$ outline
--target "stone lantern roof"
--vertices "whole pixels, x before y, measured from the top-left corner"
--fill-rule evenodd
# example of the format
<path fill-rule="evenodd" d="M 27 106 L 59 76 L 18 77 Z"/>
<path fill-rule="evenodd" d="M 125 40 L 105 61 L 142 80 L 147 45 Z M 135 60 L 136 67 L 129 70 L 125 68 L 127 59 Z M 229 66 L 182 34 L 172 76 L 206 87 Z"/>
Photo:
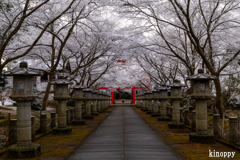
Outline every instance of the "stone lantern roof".
<path fill-rule="evenodd" d="M 198 74 L 190 76 L 185 79 L 190 80 L 215 80 L 216 78 L 216 76 L 207 74 L 205 74 L 203 69 L 198 69 Z"/>
<path fill-rule="evenodd" d="M 148 91 L 144 94 L 147 95 L 146 99 L 149 100 L 151 99 L 150 95 L 151 97 L 152 92 L 150 91 Z M 148 96 L 149 94 L 150 96 Z"/>
<path fill-rule="evenodd" d="M 93 89 L 87 88 L 82 91 L 86 92 L 93 92 Z"/>
<path fill-rule="evenodd" d="M 38 71 L 40 70 L 29 69 L 28 67 L 28 63 L 24 61 L 22 62 L 20 62 L 19 67 L 20 68 L 15 68 L 11 70 L 5 72 L 1 75 L 7 76 L 24 75 L 34 76 L 38 76 L 42 75 L 42 72 Z"/>
<path fill-rule="evenodd" d="M 148 91 L 144 94 L 152 94 L 152 91 Z"/>
<path fill-rule="evenodd" d="M 99 93 L 95 90 L 91 91 L 95 94 Z"/>
<path fill-rule="evenodd" d="M 79 84 L 81 83 L 77 83 L 76 85 L 71 87 L 71 89 L 84 89 L 87 88 L 81 85 Z"/>
<path fill-rule="evenodd" d="M 92 98 L 95 100 L 99 98 L 97 96 L 98 92 L 96 90 L 92 90 Z"/>
<path fill-rule="evenodd" d="M 55 85 L 61 85 L 68 84 L 66 85 L 71 84 L 72 84 L 74 83 L 65 79 L 64 78 L 63 76 L 59 76 L 59 79 L 54 81 L 50 82 L 50 84 Z"/>
<path fill-rule="evenodd" d="M 37 97 L 39 97 L 33 92 L 32 87 L 32 81 L 34 76 L 40 76 L 41 74 L 42 73 L 38 70 L 30 69 L 28 67 L 28 63 L 23 61 L 19 63 L 20 68 L 15 68 L 11 70 L 5 72 L 1 75 L 8 76 L 13 76 L 13 91 L 11 95 L 9 97 L 13 100 L 19 102 L 27 102 L 32 101 Z M 21 82 L 21 85 L 18 85 L 19 81 Z M 29 78 L 22 78 L 26 76 Z"/>
<path fill-rule="evenodd" d="M 171 87 L 171 89 L 167 91 L 172 94 L 170 95 L 172 96 L 169 95 L 172 100 L 182 100 L 183 96 L 182 98 L 181 91 L 181 87 L 185 87 L 185 85 L 181 84 L 179 80 L 173 80 L 175 81 L 171 84 L 167 86 Z M 179 92 L 177 91 L 177 95 L 175 95 L 175 91 L 174 90 L 179 90 Z"/>
<path fill-rule="evenodd" d="M 158 90 L 165 91 L 169 89 L 171 89 L 166 86 L 168 85 L 163 85 L 159 88 L 158 89 Z"/>
<path fill-rule="evenodd" d="M 92 97 L 92 91 L 94 90 L 90 88 L 87 88 L 82 91 L 85 93 L 84 100 L 92 100 L 94 98 Z M 87 97 L 90 96 L 90 97 Z M 89 95 L 90 94 L 90 95 Z"/>
<path fill-rule="evenodd" d="M 176 88 L 182 87 L 185 87 L 185 85 L 180 83 L 180 81 L 178 80 L 173 80 L 175 81 L 171 84 L 166 86 Z"/>

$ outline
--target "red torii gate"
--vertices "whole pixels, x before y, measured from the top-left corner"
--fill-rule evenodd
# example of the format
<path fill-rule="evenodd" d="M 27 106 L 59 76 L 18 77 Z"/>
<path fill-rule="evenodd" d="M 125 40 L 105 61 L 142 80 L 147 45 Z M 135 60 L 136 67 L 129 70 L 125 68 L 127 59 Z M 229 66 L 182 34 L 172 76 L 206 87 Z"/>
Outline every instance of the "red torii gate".
<path fill-rule="evenodd" d="M 111 104 L 114 104 L 115 99 L 114 94 L 114 89 L 132 89 L 132 102 L 134 105 L 136 100 L 135 97 L 135 90 L 138 89 L 146 89 L 148 88 L 143 88 L 132 86 L 134 87 L 127 87 L 123 88 L 119 87 L 102 87 L 97 89 L 97 90 L 110 89 L 111 89 Z"/>

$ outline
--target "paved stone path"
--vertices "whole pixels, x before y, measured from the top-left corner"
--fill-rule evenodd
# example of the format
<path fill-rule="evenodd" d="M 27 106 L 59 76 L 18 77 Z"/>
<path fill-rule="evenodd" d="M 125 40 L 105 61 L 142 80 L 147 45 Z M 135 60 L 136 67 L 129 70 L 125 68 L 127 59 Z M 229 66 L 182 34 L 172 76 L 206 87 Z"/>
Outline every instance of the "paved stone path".
<path fill-rule="evenodd" d="M 149 127 L 135 112 L 131 107 L 127 106 L 118 106 L 100 126 L 96 131 L 89 139 L 86 143 L 75 155 L 71 160 L 172 160 L 177 159 L 170 150 L 166 148 L 166 147 Z"/>

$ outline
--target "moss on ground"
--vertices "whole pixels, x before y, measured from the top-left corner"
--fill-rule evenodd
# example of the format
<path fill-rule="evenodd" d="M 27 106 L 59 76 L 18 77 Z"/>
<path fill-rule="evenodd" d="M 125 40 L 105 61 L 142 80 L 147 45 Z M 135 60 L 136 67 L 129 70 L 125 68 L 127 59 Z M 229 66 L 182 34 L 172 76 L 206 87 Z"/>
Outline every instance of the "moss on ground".
<path fill-rule="evenodd" d="M 190 133 L 194 132 L 188 129 L 168 129 L 168 122 L 161 121 L 157 121 L 157 117 L 152 117 L 139 109 L 135 107 L 132 108 L 138 113 L 138 115 L 141 117 L 155 129 L 159 134 L 158 136 L 160 135 L 164 138 L 181 154 L 187 159 L 190 160 L 197 160 L 201 159 L 202 160 L 206 160 L 210 159 L 209 154 L 209 150 L 214 151 L 214 150 L 220 152 L 236 152 L 234 159 L 240 159 L 240 150 L 235 149 L 222 144 L 217 142 L 213 144 L 208 144 L 194 143 L 189 141 L 189 133 Z M 211 123 L 211 117 L 207 117 L 209 118 L 209 122 Z M 219 158 L 213 158 L 216 159 L 221 159 Z"/>
<path fill-rule="evenodd" d="M 98 127 L 96 126 L 110 114 L 108 113 L 102 113 L 94 117 L 94 119 L 90 120 L 86 120 L 86 125 L 81 126 L 71 125 L 72 129 L 72 133 L 69 135 L 55 135 L 49 134 L 33 142 L 41 145 L 41 150 L 42 148 L 41 154 L 40 156 L 32 158 L 26 158 L 29 160 L 40 160 L 46 158 L 64 157 L 68 155 L 88 134 L 95 128 Z M 0 160 L 9 160 L 11 159 L 6 157 L 8 156 L 5 153 L 4 155 L 0 157 Z M 112 111 L 116 107 L 112 107 L 107 111 Z"/>

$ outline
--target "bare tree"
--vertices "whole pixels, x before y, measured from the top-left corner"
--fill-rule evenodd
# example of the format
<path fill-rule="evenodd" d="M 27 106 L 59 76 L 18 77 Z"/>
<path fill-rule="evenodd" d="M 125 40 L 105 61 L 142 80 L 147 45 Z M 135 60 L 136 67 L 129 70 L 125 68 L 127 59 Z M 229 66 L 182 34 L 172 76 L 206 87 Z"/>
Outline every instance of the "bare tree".
<path fill-rule="evenodd" d="M 32 1 L 28 0 L 24 1 L 20 1 L 9 1 L 5 3 L 3 2 L 0 3 L 0 16 L 1 20 L 0 35 L 0 75 L 3 69 L 7 64 L 24 56 L 28 55 L 44 34 L 48 27 L 52 24 L 71 8 L 75 0 L 70 1 L 70 3 L 66 3 L 67 5 L 61 9 L 59 14 L 55 14 L 56 16 L 49 18 L 47 21 L 43 22 L 45 17 L 40 17 L 44 15 L 43 10 L 54 4 L 48 4 L 51 2 L 48 0 L 42 1 L 40 4 L 39 1 Z M 30 31 L 30 43 L 27 43 L 27 40 L 23 41 L 27 38 L 26 34 Z M 37 27 L 41 26 L 42 30 L 36 30 L 36 25 Z M 43 23 L 38 22 L 42 21 Z"/>
<path fill-rule="evenodd" d="M 219 0 L 213 1 L 200 0 L 196 1 L 189 1 L 191 0 L 183 1 L 172 0 L 166 1 L 139 1 L 141 2 L 133 1 L 130 2 L 123 0 L 125 6 L 132 9 L 130 10 L 134 13 L 146 18 L 155 20 L 156 24 L 153 25 L 157 27 L 159 23 L 159 29 L 158 29 L 161 36 L 167 45 L 168 49 L 172 50 L 174 45 L 164 34 L 169 31 L 169 29 L 175 28 L 186 35 L 191 44 L 188 48 L 191 46 L 201 59 L 203 63 L 206 67 L 210 74 L 214 75 L 218 78 L 214 81 L 216 90 L 216 105 L 222 117 L 223 113 L 221 98 L 221 86 L 219 77 L 221 72 L 239 55 L 240 51 L 237 46 L 239 40 L 236 34 L 239 27 L 239 22 L 237 17 L 239 9 L 239 3 L 235 1 L 223 1 Z M 229 48 L 235 53 L 228 54 Z M 230 38 L 234 43 L 229 43 Z M 182 57 L 175 56 L 182 60 Z M 167 30 L 162 30 L 167 27 Z M 175 48 L 180 46 L 178 44 Z M 186 65 L 188 65 L 187 61 Z"/>

